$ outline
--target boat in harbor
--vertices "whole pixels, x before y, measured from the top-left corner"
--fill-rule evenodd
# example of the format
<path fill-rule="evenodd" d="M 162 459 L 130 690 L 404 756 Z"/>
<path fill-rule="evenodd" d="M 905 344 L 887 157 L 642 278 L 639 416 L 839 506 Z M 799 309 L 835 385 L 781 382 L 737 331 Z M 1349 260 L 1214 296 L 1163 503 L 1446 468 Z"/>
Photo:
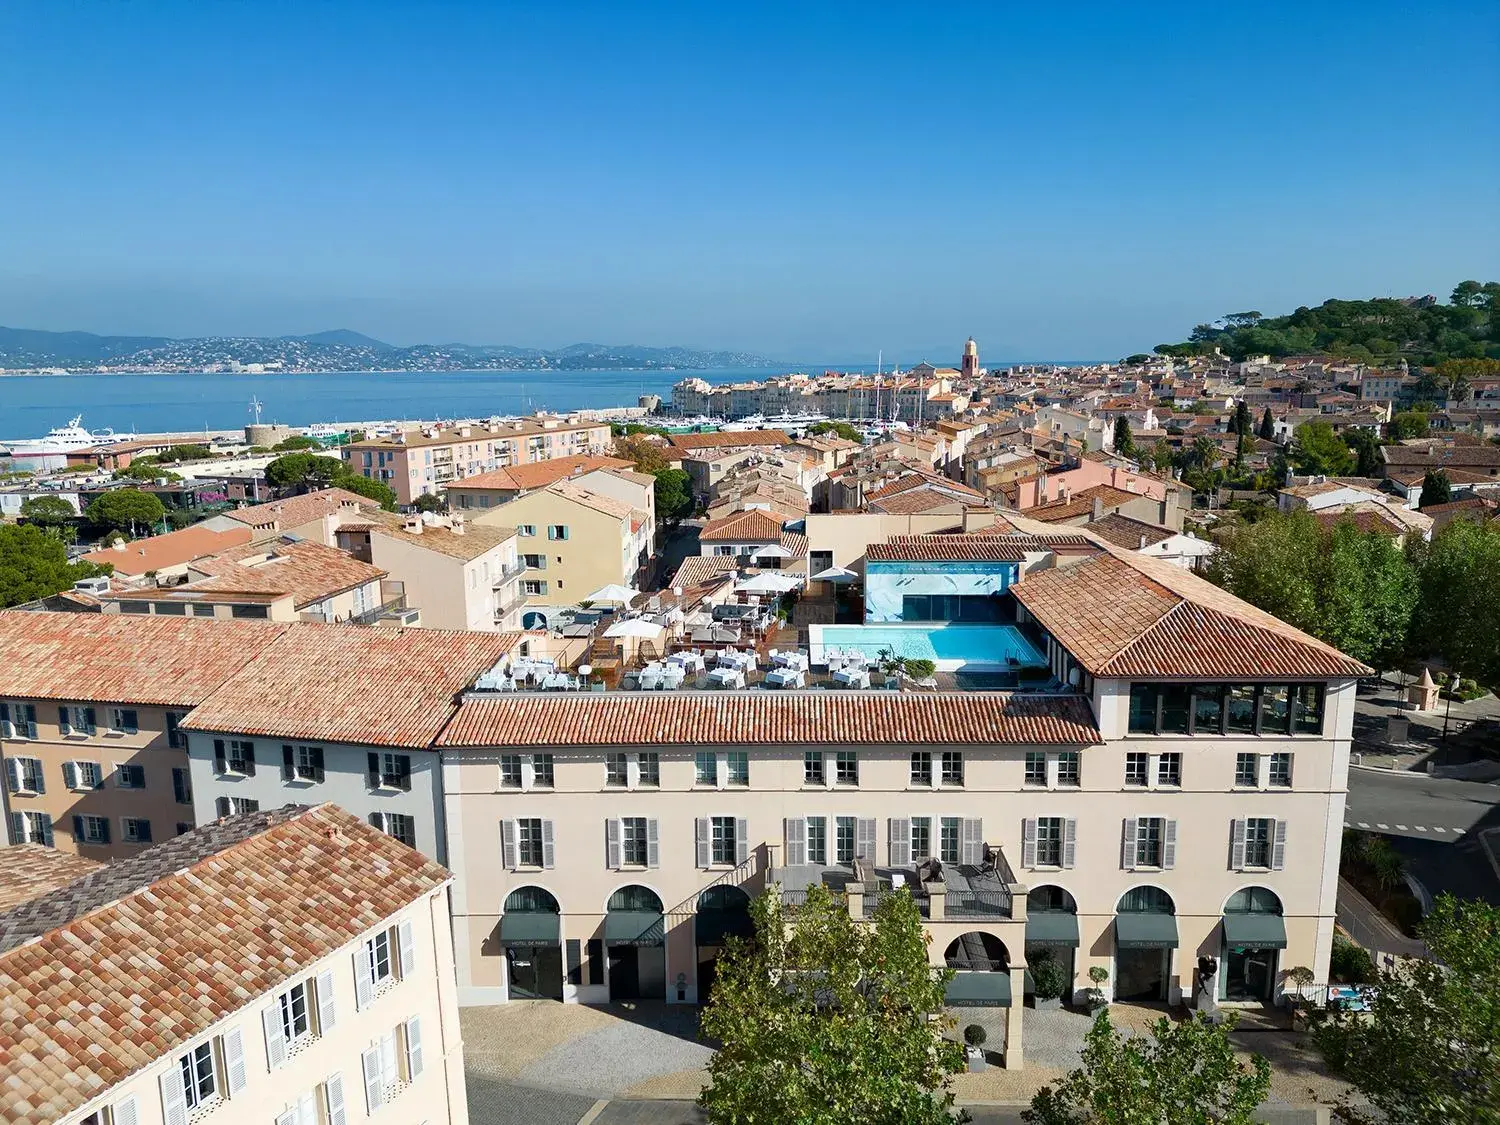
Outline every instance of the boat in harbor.
<path fill-rule="evenodd" d="M 111 428 L 93 432 L 82 427 L 82 414 L 72 418 L 66 426 L 53 428 L 45 437 L 7 442 L 0 446 L 13 457 L 19 458 L 57 456 L 117 440 L 117 436 Z"/>

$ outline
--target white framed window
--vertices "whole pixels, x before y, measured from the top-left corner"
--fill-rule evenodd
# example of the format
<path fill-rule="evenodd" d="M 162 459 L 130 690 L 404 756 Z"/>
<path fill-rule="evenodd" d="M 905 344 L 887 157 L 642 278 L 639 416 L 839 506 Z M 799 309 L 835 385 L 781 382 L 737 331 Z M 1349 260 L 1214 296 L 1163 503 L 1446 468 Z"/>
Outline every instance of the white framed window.
<path fill-rule="evenodd" d="M 110 731 L 118 733 L 132 735 L 138 733 L 139 727 L 138 711 L 136 709 L 114 707 L 110 708 Z"/>
<path fill-rule="evenodd" d="M 834 818 L 835 824 L 834 859 L 836 863 L 847 864 L 852 863 L 856 855 L 858 825 L 856 816 L 838 816 Z M 869 826 L 873 843 L 874 825 L 872 820 Z"/>
<path fill-rule="evenodd" d="M 929 751 L 913 751 L 910 755 L 909 782 L 911 786 L 924 788 L 931 787 L 933 779 L 933 754 Z"/>
<path fill-rule="evenodd" d="M 925 816 L 910 818 L 910 863 L 918 863 L 933 857 L 932 842 L 932 818 Z"/>
<path fill-rule="evenodd" d="M 1243 866 L 1250 868 L 1270 868 L 1271 852 L 1274 834 L 1274 820 L 1267 818 L 1249 818 L 1244 821 L 1244 855 Z"/>
<path fill-rule="evenodd" d="M 622 862 L 624 866 L 646 867 L 648 858 L 647 828 L 647 817 L 628 817 L 621 819 L 621 834 Z"/>
<path fill-rule="evenodd" d="M 518 866 L 543 868 L 543 844 L 542 821 L 539 817 L 520 818 L 516 821 L 518 833 L 517 838 Z"/>
<path fill-rule="evenodd" d="M 939 841 L 938 858 L 945 863 L 957 864 L 961 862 L 961 837 L 962 823 L 959 817 L 943 816 L 939 823 Z"/>
<path fill-rule="evenodd" d="M 259 811 L 259 803 L 257 799 L 220 796 L 216 799 L 215 805 L 217 816 L 221 818 Z"/>
<path fill-rule="evenodd" d="M 1289 788 L 1292 784 L 1292 752 L 1277 752 L 1269 755 L 1268 778 L 1267 784 L 1271 787 Z"/>
<path fill-rule="evenodd" d="M 1157 785 L 1163 787 L 1180 787 L 1182 783 L 1182 754 L 1178 752 L 1169 752 L 1160 754 L 1157 765 Z"/>
<path fill-rule="evenodd" d="M 539 580 L 524 580 L 522 583 L 523 594 L 531 596 L 545 596 L 548 592 L 548 585 L 547 581 Z"/>
<path fill-rule="evenodd" d="M 1025 755 L 1025 765 L 1024 782 L 1025 786 L 1042 787 L 1047 786 L 1047 756 L 1046 752 L 1028 751 Z"/>
<path fill-rule="evenodd" d="M 182 1081 L 187 1110 L 195 1110 L 219 1100 L 219 1087 L 213 1040 L 209 1040 L 197 1045 L 178 1057 L 177 1061 Z"/>
<path fill-rule="evenodd" d="M 964 786 L 964 766 L 963 755 L 961 751 L 944 751 L 941 755 L 941 770 L 940 781 L 943 786 L 960 787 Z"/>
<path fill-rule="evenodd" d="M 717 758 L 714 751 L 695 751 L 695 784 L 702 786 L 713 786 L 717 784 Z"/>
<path fill-rule="evenodd" d="M 638 785 L 644 787 L 660 787 L 660 752 L 641 752 L 638 756 Z"/>
<path fill-rule="evenodd" d="M 6 760 L 7 787 L 9 792 L 22 795 L 39 795 L 45 793 L 45 784 L 42 760 L 26 757 L 13 757 Z"/>
<path fill-rule="evenodd" d="M 748 752 L 740 751 L 730 751 L 725 753 L 727 785 L 735 787 L 746 787 L 750 784 L 749 775 L 749 761 Z"/>
<path fill-rule="evenodd" d="M 499 762 L 499 783 L 501 789 L 522 789 L 522 759 L 520 754 L 501 754 Z"/>
<path fill-rule="evenodd" d="M 240 776 L 254 776 L 256 767 L 254 744 L 250 740 L 230 739 L 215 739 L 213 744 L 215 756 L 215 769 L 217 773 Z"/>
<path fill-rule="evenodd" d="M 605 780 L 606 787 L 625 788 L 628 784 L 629 767 L 628 754 L 621 752 L 607 752 L 605 756 L 606 775 Z"/>
<path fill-rule="evenodd" d="M 368 1007 L 372 1000 L 415 971 L 414 927 L 410 921 L 401 921 L 397 925 L 382 928 L 363 941 L 353 956 L 355 973 L 356 997 L 356 1009 L 363 1010 Z"/>
<path fill-rule="evenodd" d="M 535 537 L 537 533 L 536 526 L 528 524 L 519 524 L 517 527 L 517 533 L 519 537 Z"/>
<path fill-rule="evenodd" d="M 1081 753 L 1074 751 L 1067 751 L 1056 754 L 1057 787 L 1078 788 L 1081 784 Z"/>
<path fill-rule="evenodd" d="M 150 820 L 145 818 L 123 817 L 121 821 L 122 832 L 120 837 L 124 843 L 141 844 L 152 842 L 152 832 Z"/>
<path fill-rule="evenodd" d="M 52 822 L 51 816 L 44 813 L 29 811 L 11 812 L 11 843 L 33 843 L 51 847 L 54 846 Z"/>
<path fill-rule="evenodd" d="M 549 540 L 558 541 L 567 541 L 569 538 L 569 530 L 567 525 L 549 525 L 547 531 L 547 536 Z"/>
<path fill-rule="evenodd" d="M 806 862 L 810 864 L 828 864 L 828 843 L 827 818 L 823 816 L 806 817 Z"/>
<path fill-rule="evenodd" d="M 1063 851 L 1063 817 L 1042 817 L 1036 819 L 1036 849 L 1033 867 L 1062 867 Z"/>
<path fill-rule="evenodd" d="M 146 785 L 144 768 L 140 765 L 121 763 L 116 766 L 116 784 L 119 789 L 144 789 Z"/>
<path fill-rule="evenodd" d="M 505 868 L 512 870 L 527 868 L 549 869 L 553 867 L 555 856 L 553 820 L 530 817 L 501 820 L 502 861 Z"/>
<path fill-rule="evenodd" d="M 1125 818 L 1122 840 L 1122 868 L 1129 870 L 1142 868 L 1168 870 L 1174 868 L 1177 842 L 1177 821 L 1159 816 Z"/>
<path fill-rule="evenodd" d="M 807 750 L 804 754 L 804 785 L 825 786 L 825 773 L 824 758 L 821 752 Z"/>
<path fill-rule="evenodd" d="M 283 763 L 282 768 L 283 780 L 291 782 L 322 782 L 325 777 L 323 748 L 319 746 L 305 745 L 282 744 Z"/>
<path fill-rule="evenodd" d="M 35 740 L 38 736 L 35 704 L 0 701 L 0 737 L 11 739 L 24 739 Z"/>
<path fill-rule="evenodd" d="M 532 755 L 533 781 L 533 787 L 549 789 L 553 788 L 555 784 L 555 777 L 554 756 L 550 753 Z"/>
<path fill-rule="evenodd" d="M 1149 755 L 1144 752 L 1127 752 L 1125 767 L 1125 786 L 1130 787 L 1138 787 L 1143 788 L 1147 786 L 1149 777 Z"/>
<path fill-rule="evenodd" d="M 366 1095 L 367 1110 L 370 1114 L 396 1096 L 422 1074 L 424 1069 L 420 1020 L 414 1016 L 383 1035 L 362 1053 L 362 1066 Z"/>
<path fill-rule="evenodd" d="M 609 868 L 615 870 L 627 868 L 655 868 L 659 866 L 659 823 L 655 818 L 635 817 L 606 819 L 606 863 Z"/>
<path fill-rule="evenodd" d="M 378 812 L 370 815 L 372 824 L 385 834 L 412 848 L 416 848 L 415 829 L 415 820 L 413 815 L 387 812 Z"/>
<path fill-rule="evenodd" d="M 275 1007 L 275 1015 L 279 1023 L 282 1036 L 289 1049 L 313 1037 L 314 1030 L 309 983 L 302 980 L 277 996 Z"/>
<path fill-rule="evenodd" d="M 1234 785 L 1238 787 L 1255 788 L 1258 784 L 1258 755 L 1252 752 L 1241 752 L 1236 754 L 1236 763 Z"/>
<path fill-rule="evenodd" d="M 59 708 L 59 731 L 62 736 L 90 736 L 96 733 L 96 715 L 95 708 L 88 706 L 64 706 Z"/>
<path fill-rule="evenodd" d="M 408 754 L 389 752 L 369 752 L 367 764 L 367 781 L 371 789 L 411 791 L 411 760 Z"/>
<path fill-rule="evenodd" d="M 165 1125 L 186 1125 L 226 1098 L 233 1098 L 244 1090 L 247 1077 L 242 1030 L 234 1026 L 219 1036 L 198 1043 L 174 1056 L 171 1065 L 159 1078 Z"/>
<path fill-rule="evenodd" d="M 735 858 L 737 851 L 736 818 L 724 816 L 711 817 L 712 843 L 711 859 L 715 866 L 723 865 L 732 866 L 737 862 Z"/>
<path fill-rule="evenodd" d="M 1234 820 L 1231 825 L 1231 868 L 1237 870 L 1282 870 L 1284 866 L 1287 831 L 1287 821 L 1260 817 Z"/>
<path fill-rule="evenodd" d="M 836 785 L 845 786 L 858 786 L 859 780 L 858 755 L 856 751 L 848 751 L 840 750 L 834 754 L 834 779 Z"/>
<path fill-rule="evenodd" d="M 104 845 L 110 843 L 110 823 L 107 817 L 92 815 L 74 815 L 74 833 L 75 843 L 82 845 Z"/>

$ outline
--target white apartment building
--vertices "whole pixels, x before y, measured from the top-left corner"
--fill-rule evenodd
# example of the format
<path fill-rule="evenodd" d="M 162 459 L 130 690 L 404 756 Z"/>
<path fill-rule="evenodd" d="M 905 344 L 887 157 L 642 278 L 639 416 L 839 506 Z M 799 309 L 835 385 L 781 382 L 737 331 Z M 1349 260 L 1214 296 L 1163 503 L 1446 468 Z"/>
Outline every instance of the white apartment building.
<path fill-rule="evenodd" d="M 8 1050 L 0 1053 L 0 1077 L 7 1125 L 189 1125 L 211 1116 L 216 1125 L 353 1125 L 367 1121 L 468 1122 L 461 1040 L 454 993 L 447 871 L 331 805 L 238 816 L 207 825 L 128 859 L 84 873 L 66 864 L 44 863 L 23 847 L 0 870 L 0 1001 L 7 1011 Z"/>

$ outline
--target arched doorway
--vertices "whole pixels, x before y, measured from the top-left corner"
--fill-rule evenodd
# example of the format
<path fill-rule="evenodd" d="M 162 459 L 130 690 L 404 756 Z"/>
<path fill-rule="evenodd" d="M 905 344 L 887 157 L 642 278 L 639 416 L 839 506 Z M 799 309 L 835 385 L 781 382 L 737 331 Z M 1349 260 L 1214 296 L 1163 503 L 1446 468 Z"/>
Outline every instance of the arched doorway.
<path fill-rule="evenodd" d="M 749 938 L 754 936 L 754 923 L 749 912 L 750 896 L 737 886 L 725 884 L 708 888 L 699 895 L 695 920 L 695 938 L 697 950 L 697 998 L 699 1004 L 707 1004 L 710 998 L 715 977 L 715 963 L 729 937 Z"/>
<path fill-rule="evenodd" d="M 1114 996 L 1115 1000 L 1170 1001 L 1171 960 L 1173 951 L 1178 944 L 1174 902 L 1166 891 L 1154 886 L 1147 885 L 1128 890 L 1117 903 L 1115 925 L 1115 953 L 1116 959 Z"/>
<path fill-rule="evenodd" d="M 560 912 L 557 899 L 542 887 L 525 886 L 513 890 L 505 900 L 500 927 L 501 943 L 506 961 L 508 992 L 511 999 L 544 999 L 563 1000 L 563 971 L 560 937 Z"/>
<path fill-rule="evenodd" d="M 1079 944 L 1079 933 L 1076 902 L 1071 894 L 1062 887 L 1044 884 L 1028 892 L 1026 934 L 1027 989 L 1034 992 L 1035 968 L 1041 961 L 1051 961 L 1057 964 L 1066 983 L 1058 999 L 1071 999 L 1076 968 L 1076 951 Z"/>
<path fill-rule="evenodd" d="M 994 935 L 981 931 L 969 931 L 961 935 L 949 944 L 945 952 L 945 965 L 957 971 L 945 990 L 945 1005 L 957 1007 L 1002 1007 L 1011 1005 L 1009 954 L 1004 942 Z"/>
<path fill-rule="evenodd" d="M 536 610 L 527 610 L 522 614 L 521 625 L 522 630 L 531 630 L 546 629 L 548 625 L 548 619 L 546 613 Z"/>
<path fill-rule="evenodd" d="M 641 885 L 627 885 L 616 890 L 608 900 L 605 924 L 609 992 L 611 1001 L 650 999 L 659 1000 L 665 998 L 666 982 L 663 903 L 657 892 Z"/>
<path fill-rule="evenodd" d="M 1287 944 L 1281 899 L 1266 887 L 1250 886 L 1237 891 L 1226 901 L 1223 918 L 1223 951 L 1219 976 L 1219 999 L 1234 1001 L 1267 1001 L 1272 999 L 1280 954 Z"/>
<path fill-rule="evenodd" d="M 970 931 L 962 934 L 949 944 L 945 952 L 945 963 L 949 968 L 977 971 L 1009 972 L 1009 953 L 1002 940 L 993 935 L 982 931 Z"/>

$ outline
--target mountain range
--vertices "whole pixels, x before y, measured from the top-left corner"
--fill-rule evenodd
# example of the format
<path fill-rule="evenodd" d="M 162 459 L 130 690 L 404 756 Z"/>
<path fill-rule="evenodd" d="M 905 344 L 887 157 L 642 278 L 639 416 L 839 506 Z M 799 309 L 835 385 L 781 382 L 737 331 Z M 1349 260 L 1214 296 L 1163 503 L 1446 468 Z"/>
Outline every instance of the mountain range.
<path fill-rule="evenodd" d="M 0 327 L 0 369 L 38 369 L 182 372 L 234 370 L 237 366 L 262 365 L 267 369 L 297 372 L 354 371 L 562 370 L 623 369 L 706 369 L 778 367 L 778 362 L 749 352 L 581 343 L 557 349 L 455 343 L 396 346 L 351 330 L 339 329 L 299 336 L 174 338 L 147 336 L 107 336 L 84 332 L 58 332 Z"/>

